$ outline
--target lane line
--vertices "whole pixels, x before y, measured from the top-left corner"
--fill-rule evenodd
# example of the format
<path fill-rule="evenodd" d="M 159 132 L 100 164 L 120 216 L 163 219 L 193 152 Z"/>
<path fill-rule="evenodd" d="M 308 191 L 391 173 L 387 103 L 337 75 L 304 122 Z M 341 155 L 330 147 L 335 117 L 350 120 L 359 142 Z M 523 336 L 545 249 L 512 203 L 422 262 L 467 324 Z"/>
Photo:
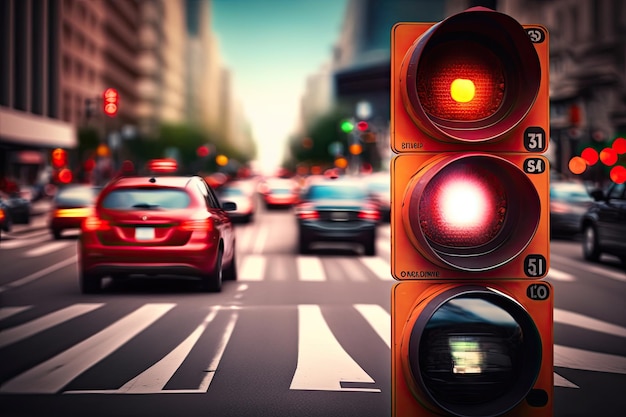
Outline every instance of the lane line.
<path fill-rule="evenodd" d="M 389 263 L 383 259 L 379 257 L 360 257 L 359 260 L 369 269 L 381 280 L 392 281 L 396 281 L 391 274 L 391 269 Z"/>
<path fill-rule="evenodd" d="M 382 392 L 379 388 L 345 388 L 341 386 L 341 382 L 376 383 L 354 360 L 343 348 L 337 340 L 326 322 L 318 305 L 298 305 L 298 318 L 299 322 L 298 337 L 298 357 L 296 369 L 290 386 L 291 390 L 349 391 L 354 392 Z"/>
<path fill-rule="evenodd" d="M 263 252 L 263 249 L 266 243 L 268 232 L 268 227 L 266 226 L 262 226 L 259 231 L 255 240 L 254 241 L 254 245 L 252 251 L 253 254 L 259 254 Z"/>
<path fill-rule="evenodd" d="M 555 254 L 551 254 L 551 260 L 557 260 L 561 263 L 569 265 L 572 265 L 572 261 L 576 263 L 578 267 L 592 273 L 612 279 L 622 282 L 626 282 L 626 273 L 619 272 L 610 270 L 603 267 L 597 266 L 592 264 L 580 262 L 564 256 Z"/>
<path fill-rule="evenodd" d="M 603 353 L 590 351 L 569 347 L 558 345 L 554 345 L 554 366 L 589 371 L 623 374 L 626 374 L 626 357 Z"/>
<path fill-rule="evenodd" d="M 0 331 L 0 348 L 4 347 L 22 340 L 42 331 L 79 316 L 87 313 L 103 306 L 103 303 L 92 303 L 88 304 L 75 304 L 15 327 Z"/>
<path fill-rule="evenodd" d="M 590 330 L 621 337 L 626 337 L 626 328 L 577 313 L 560 309 L 554 308 L 553 317 L 554 322 L 562 323 Z"/>
<path fill-rule="evenodd" d="M 0 308 L 0 321 L 26 310 L 27 310 L 33 307 L 31 306 L 16 306 L 12 307 L 4 307 Z"/>
<path fill-rule="evenodd" d="M 11 282 L 4 285 L 0 287 L 0 293 L 25 285 L 29 283 L 45 276 L 55 271 L 63 268 L 73 264 L 77 262 L 77 254 L 71 257 L 48 267 L 17 280 Z"/>
<path fill-rule="evenodd" d="M 262 281 L 264 278 L 266 259 L 263 255 L 249 255 L 245 256 L 242 262 L 238 278 L 238 281 Z"/>
<path fill-rule="evenodd" d="M 389 348 L 391 348 L 391 316 L 383 307 L 377 304 L 355 304 L 354 306 L 357 310 L 366 320 L 387 346 Z"/>
<path fill-rule="evenodd" d="M 546 277 L 547 279 L 551 279 L 559 281 L 567 281 L 569 282 L 574 281 L 577 279 L 573 275 L 557 269 L 550 267 L 550 268 Z"/>
<path fill-rule="evenodd" d="M 63 241 L 55 241 L 35 248 L 25 252 L 24 255 L 26 257 L 33 257 L 40 256 L 57 251 L 65 247 L 69 247 L 71 242 Z"/>
<path fill-rule="evenodd" d="M 555 386 L 569 388 L 579 388 L 579 386 L 570 381 L 558 374 L 559 373 L 553 372 L 554 381 L 553 385 Z"/>
<path fill-rule="evenodd" d="M 297 256 L 296 261 L 297 262 L 298 276 L 301 281 L 326 281 L 327 279 L 321 260 L 319 258 L 310 256 Z"/>
<path fill-rule="evenodd" d="M 146 304 L 108 327 L 50 359 L 36 366 L 8 381 L 0 387 L 0 392 L 11 393 L 46 393 L 51 394 L 59 392 L 65 386 L 82 373 L 109 355 L 153 323 L 176 305 L 174 304 Z"/>

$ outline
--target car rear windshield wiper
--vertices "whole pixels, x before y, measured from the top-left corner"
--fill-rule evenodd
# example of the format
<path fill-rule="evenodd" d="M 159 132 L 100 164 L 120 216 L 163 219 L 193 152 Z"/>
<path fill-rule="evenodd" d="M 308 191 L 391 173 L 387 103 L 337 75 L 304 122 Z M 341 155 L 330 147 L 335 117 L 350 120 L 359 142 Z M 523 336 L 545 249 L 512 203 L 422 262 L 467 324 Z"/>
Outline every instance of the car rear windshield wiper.
<path fill-rule="evenodd" d="M 134 205 L 131 207 L 136 208 L 153 209 L 158 209 L 161 207 L 157 204 L 139 203 Z"/>

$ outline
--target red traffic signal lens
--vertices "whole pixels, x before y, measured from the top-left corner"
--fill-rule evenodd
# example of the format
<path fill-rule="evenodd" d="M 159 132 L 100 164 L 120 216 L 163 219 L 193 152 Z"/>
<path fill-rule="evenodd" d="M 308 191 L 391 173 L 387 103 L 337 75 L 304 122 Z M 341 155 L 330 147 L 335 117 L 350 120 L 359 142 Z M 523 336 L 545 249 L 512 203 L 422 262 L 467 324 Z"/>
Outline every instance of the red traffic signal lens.
<path fill-rule="evenodd" d="M 541 336 L 531 316 L 519 303 L 499 292 L 483 286 L 461 286 L 452 288 L 429 298 L 421 308 L 416 308 L 409 319 L 402 341 L 404 372 L 417 388 L 415 392 L 434 408 L 456 416 L 471 416 L 502 415 L 514 407 L 527 396 L 534 385 L 540 370 L 542 361 L 542 347 Z"/>
<path fill-rule="evenodd" d="M 495 139 L 508 132 L 520 123 L 529 112 L 538 94 L 541 81 L 541 65 L 535 48 L 522 26 L 510 16 L 482 8 L 453 16 L 433 26 L 415 41 L 405 56 L 400 74 L 402 82 L 401 92 L 404 105 L 413 122 L 434 137 L 444 141 L 479 142 Z"/>
<path fill-rule="evenodd" d="M 540 198 L 533 184 L 523 171 L 506 159 L 488 154 L 472 153 L 446 155 L 434 158 L 415 174 L 406 187 L 402 207 L 402 220 L 406 234 L 414 247 L 433 263 L 448 268 L 467 271 L 486 271 L 508 263 L 523 251 L 531 241 L 539 225 L 541 210 Z"/>

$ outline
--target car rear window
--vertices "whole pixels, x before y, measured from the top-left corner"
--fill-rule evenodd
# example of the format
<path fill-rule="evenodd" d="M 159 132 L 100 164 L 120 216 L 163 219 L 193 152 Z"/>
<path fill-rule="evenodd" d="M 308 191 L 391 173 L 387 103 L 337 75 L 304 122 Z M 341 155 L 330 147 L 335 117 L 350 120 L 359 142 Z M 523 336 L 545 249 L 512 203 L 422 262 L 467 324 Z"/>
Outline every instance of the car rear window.
<path fill-rule="evenodd" d="M 90 187 L 70 187 L 66 188 L 63 188 L 58 191 L 55 197 L 56 204 L 71 205 L 87 205 L 91 204 L 94 200 L 98 192 L 99 191 L 95 189 Z"/>
<path fill-rule="evenodd" d="M 191 200 L 189 195 L 185 190 L 177 189 L 120 189 L 111 191 L 103 200 L 102 205 L 103 208 L 119 210 L 164 209 L 181 209 L 189 207 Z"/>
<path fill-rule="evenodd" d="M 356 187 L 353 185 L 312 185 L 309 189 L 305 197 L 307 199 L 331 199 L 335 200 L 348 199 L 352 200 L 354 199 L 359 200 L 364 199 L 368 196 L 366 190 L 360 187 Z"/>

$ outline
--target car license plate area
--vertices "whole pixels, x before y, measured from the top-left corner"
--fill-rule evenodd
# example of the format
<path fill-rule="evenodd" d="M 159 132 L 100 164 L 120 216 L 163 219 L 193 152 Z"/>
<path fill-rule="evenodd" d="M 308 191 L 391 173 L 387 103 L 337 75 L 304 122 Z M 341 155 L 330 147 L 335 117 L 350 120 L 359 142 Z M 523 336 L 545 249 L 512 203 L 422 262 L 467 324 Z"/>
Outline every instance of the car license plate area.
<path fill-rule="evenodd" d="M 349 214 L 346 212 L 334 212 L 330 213 L 330 219 L 334 221 L 348 221 L 349 219 Z"/>
<path fill-rule="evenodd" d="M 137 227 L 135 230 L 135 239 L 139 241 L 144 241 L 151 240 L 155 239 L 155 229 L 152 227 Z"/>

